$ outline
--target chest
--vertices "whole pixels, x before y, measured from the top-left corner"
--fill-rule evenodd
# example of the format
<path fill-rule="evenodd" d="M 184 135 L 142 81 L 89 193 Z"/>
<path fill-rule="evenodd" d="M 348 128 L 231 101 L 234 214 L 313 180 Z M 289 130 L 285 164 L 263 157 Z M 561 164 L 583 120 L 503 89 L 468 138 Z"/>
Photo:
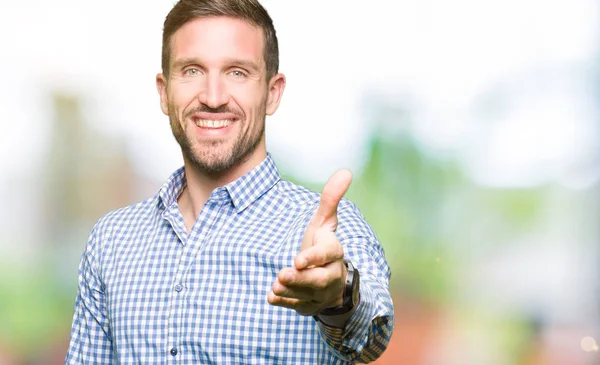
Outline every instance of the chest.
<path fill-rule="evenodd" d="M 114 236 L 110 251 L 105 257 L 103 278 L 105 285 L 108 310 L 115 344 L 122 351 L 141 351 L 141 347 L 160 349 L 175 343 L 197 349 L 208 349 L 212 346 L 235 340 L 223 327 L 232 326 L 236 332 L 256 337 L 254 343 L 259 344 L 267 340 L 263 333 L 274 333 L 271 328 L 278 323 L 285 323 L 289 330 L 302 327 L 305 318 L 293 315 L 293 311 L 269 305 L 266 298 L 279 270 L 291 266 L 299 248 L 308 218 L 302 212 L 289 211 L 279 215 L 281 209 L 265 210 L 251 214 L 234 214 L 228 206 L 210 212 L 210 216 L 197 224 L 183 243 L 181 234 L 173 222 L 160 216 L 149 224 Z M 274 338 L 267 343 L 276 343 Z"/>

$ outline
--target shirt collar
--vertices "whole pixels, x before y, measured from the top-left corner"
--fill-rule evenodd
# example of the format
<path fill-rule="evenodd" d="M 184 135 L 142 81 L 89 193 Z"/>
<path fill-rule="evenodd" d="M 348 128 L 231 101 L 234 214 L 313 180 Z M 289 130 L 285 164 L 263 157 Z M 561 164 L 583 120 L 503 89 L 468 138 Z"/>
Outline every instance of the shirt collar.
<path fill-rule="evenodd" d="M 185 171 L 183 165 L 173 173 L 161 187 L 158 194 L 160 198 L 160 202 L 163 206 L 165 209 L 175 203 L 178 197 L 181 193 L 186 185 L 185 175 Z"/>
<path fill-rule="evenodd" d="M 230 199 L 238 213 L 244 210 L 261 196 L 272 188 L 280 179 L 280 175 L 270 153 L 267 153 L 267 157 L 257 166 L 246 174 L 224 186 L 215 190 L 226 190 Z M 162 204 L 167 207 L 176 202 L 177 198 L 186 186 L 185 171 L 182 166 L 172 174 L 159 190 L 159 196 Z"/>
<path fill-rule="evenodd" d="M 260 164 L 243 176 L 225 186 L 228 192 L 232 202 L 238 213 L 244 210 L 261 196 L 272 188 L 280 179 L 280 175 L 271 155 L 267 152 L 267 157 Z"/>

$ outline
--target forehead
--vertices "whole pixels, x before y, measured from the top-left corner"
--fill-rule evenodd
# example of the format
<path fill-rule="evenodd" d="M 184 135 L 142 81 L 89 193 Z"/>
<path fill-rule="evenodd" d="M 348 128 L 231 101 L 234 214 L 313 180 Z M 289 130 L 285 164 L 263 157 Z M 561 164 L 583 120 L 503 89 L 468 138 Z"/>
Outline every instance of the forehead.
<path fill-rule="evenodd" d="M 262 29 L 243 20 L 229 17 L 204 17 L 191 20 L 175 32 L 171 40 L 171 63 L 179 58 L 199 58 L 205 61 L 217 61 L 223 59 L 249 59 L 262 65 L 264 45 L 264 38 Z"/>

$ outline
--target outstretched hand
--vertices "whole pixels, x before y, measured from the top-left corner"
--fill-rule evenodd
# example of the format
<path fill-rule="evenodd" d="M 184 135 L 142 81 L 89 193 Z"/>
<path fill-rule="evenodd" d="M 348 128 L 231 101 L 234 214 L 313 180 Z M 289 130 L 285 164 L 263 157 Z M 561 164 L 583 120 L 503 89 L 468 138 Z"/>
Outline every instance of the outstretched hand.
<path fill-rule="evenodd" d="M 294 267 L 284 269 L 279 272 L 267 299 L 270 304 L 290 308 L 302 315 L 313 315 L 324 309 L 342 305 L 344 285 L 347 271 L 343 261 L 344 253 L 343 248 L 335 234 L 338 225 L 337 208 L 340 201 L 348 189 L 352 180 L 352 175 L 350 171 L 343 169 L 335 172 L 326 184 L 321 195 L 320 203 L 315 214 L 310 221 L 304 234 L 300 250 L 294 261 Z"/>

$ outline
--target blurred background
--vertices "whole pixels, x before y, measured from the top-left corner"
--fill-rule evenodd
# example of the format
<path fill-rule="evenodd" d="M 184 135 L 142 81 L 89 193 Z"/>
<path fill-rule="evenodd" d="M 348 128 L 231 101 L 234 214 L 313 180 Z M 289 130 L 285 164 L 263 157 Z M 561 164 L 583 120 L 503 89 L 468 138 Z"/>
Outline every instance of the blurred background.
<path fill-rule="evenodd" d="M 600 98 L 600 4 L 593 0 L 460 0 L 262 1 L 273 18 L 280 42 L 281 68 L 289 80 L 279 111 L 267 121 L 268 148 L 285 177 L 318 191 L 333 171 L 346 166 L 356 175 L 347 197 L 355 202 L 379 235 L 391 266 L 396 322 L 391 346 L 377 364 L 440 365 L 600 365 Z M 17 2 L 0 1 L 0 124 L 0 309 L 0 365 L 62 364 L 67 347 L 77 281 L 77 265 L 93 223 L 106 212 L 152 196 L 166 178 L 182 164 L 180 152 L 159 105 L 153 77 L 160 71 L 160 46 L 163 21 L 173 1 L 109 0 L 92 2 L 67 0 Z"/>

